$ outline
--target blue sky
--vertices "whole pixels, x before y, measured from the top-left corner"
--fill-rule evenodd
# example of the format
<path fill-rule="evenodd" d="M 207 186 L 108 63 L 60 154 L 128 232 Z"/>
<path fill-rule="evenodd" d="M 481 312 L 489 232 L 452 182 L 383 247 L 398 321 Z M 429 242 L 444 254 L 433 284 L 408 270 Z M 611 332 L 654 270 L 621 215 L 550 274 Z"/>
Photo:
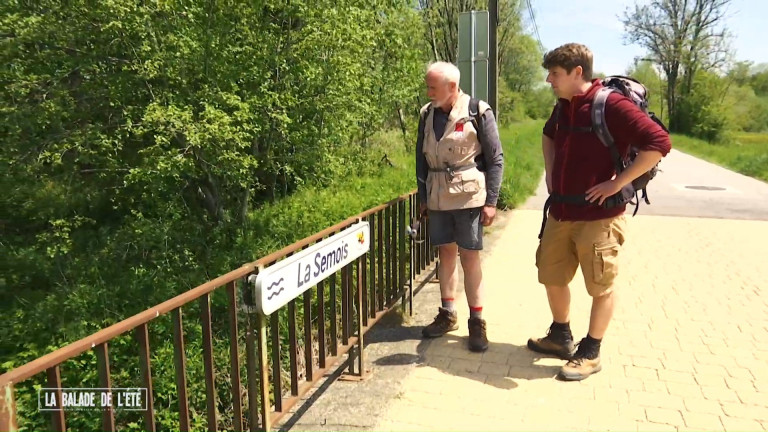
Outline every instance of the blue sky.
<path fill-rule="evenodd" d="M 643 57 L 646 51 L 642 47 L 634 45 L 623 45 L 623 26 L 619 18 L 627 7 L 634 5 L 635 0 L 530 0 L 533 8 L 540 37 L 546 51 L 568 42 L 577 42 L 585 44 L 594 52 L 594 70 L 608 74 L 624 73 L 627 67 L 631 65 L 635 56 Z M 735 53 L 735 58 L 740 61 L 749 60 L 755 64 L 768 63 L 768 45 L 760 35 L 765 35 L 766 19 L 768 15 L 768 0 L 732 0 L 728 8 L 728 16 L 727 25 L 732 34 L 731 46 Z M 528 19 L 529 29 L 533 31 L 528 14 L 524 12 L 523 17 Z"/>

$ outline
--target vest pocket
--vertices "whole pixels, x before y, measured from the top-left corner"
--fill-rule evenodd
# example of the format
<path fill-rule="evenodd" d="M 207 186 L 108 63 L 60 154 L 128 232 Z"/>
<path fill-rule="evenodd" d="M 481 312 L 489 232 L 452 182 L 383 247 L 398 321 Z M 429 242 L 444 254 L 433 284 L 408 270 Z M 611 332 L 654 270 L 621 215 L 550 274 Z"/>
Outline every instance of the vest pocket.
<path fill-rule="evenodd" d="M 476 193 L 480 191 L 480 187 L 479 180 L 475 177 L 460 172 L 454 174 L 453 178 L 449 178 L 448 185 L 448 192 L 451 194 Z"/>

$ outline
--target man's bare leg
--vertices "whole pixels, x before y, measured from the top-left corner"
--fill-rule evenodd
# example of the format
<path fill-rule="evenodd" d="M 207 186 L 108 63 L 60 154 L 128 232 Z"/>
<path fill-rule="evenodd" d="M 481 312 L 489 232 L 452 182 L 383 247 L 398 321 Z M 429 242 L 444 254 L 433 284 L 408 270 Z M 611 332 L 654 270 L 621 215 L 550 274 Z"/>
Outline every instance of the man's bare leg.
<path fill-rule="evenodd" d="M 550 327 L 549 331 L 545 337 L 529 339 L 528 344 L 529 349 L 537 352 L 556 355 L 565 359 L 569 358 L 573 352 L 574 348 L 574 343 L 572 333 L 570 329 L 570 302 L 571 298 L 569 286 L 545 285 L 550 308 L 553 318 L 553 322 Z"/>
<path fill-rule="evenodd" d="M 450 331 L 458 329 L 457 316 L 454 305 L 454 298 L 458 281 L 457 260 L 458 249 L 456 243 L 438 246 L 438 252 L 440 261 L 438 273 L 441 295 L 441 307 L 434 321 L 423 329 L 422 334 L 424 337 L 431 338 L 439 337 Z"/>
<path fill-rule="evenodd" d="M 589 328 L 589 336 L 598 340 L 602 340 L 607 330 L 613 315 L 615 304 L 615 293 L 612 291 L 593 298 Z"/>
<path fill-rule="evenodd" d="M 483 277 L 481 265 L 480 255 L 479 251 L 475 250 L 460 249 L 460 258 L 464 276 L 464 286 L 468 304 L 470 308 L 482 307 L 482 277 Z"/>
<path fill-rule="evenodd" d="M 578 348 L 571 361 L 562 368 L 559 374 L 559 378 L 567 380 L 582 380 L 601 370 L 600 354 L 600 350 L 602 339 L 606 332 L 613 314 L 615 302 L 615 295 L 612 291 L 593 297 L 593 301 L 588 334 L 579 344 Z"/>
<path fill-rule="evenodd" d="M 571 299 L 570 290 L 568 285 L 563 286 L 545 285 L 548 299 L 554 322 L 564 324 L 569 323 L 570 319 L 569 313 L 570 311 L 570 303 Z"/>
<path fill-rule="evenodd" d="M 488 341 L 486 331 L 486 323 L 482 318 L 483 292 L 481 260 L 479 251 L 475 250 L 460 249 L 460 255 L 462 266 L 464 273 L 464 284 L 466 296 L 470 311 L 470 318 L 468 322 L 469 332 L 468 346 L 470 350 L 480 352 L 487 350 L 488 346 Z"/>
<path fill-rule="evenodd" d="M 458 246 L 454 243 L 438 246 L 439 260 L 439 277 L 441 296 L 444 299 L 454 299 L 458 281 L 457 262 Z"/>

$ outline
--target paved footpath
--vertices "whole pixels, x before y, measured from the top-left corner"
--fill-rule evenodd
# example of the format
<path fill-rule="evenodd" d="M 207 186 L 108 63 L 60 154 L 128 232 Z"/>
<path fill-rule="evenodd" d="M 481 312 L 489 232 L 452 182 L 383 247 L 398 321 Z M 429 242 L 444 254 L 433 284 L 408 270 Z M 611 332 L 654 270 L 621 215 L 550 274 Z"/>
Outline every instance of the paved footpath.
<path fill-rule="evenodd" d="M 484 313 L 491 343 L 488 352 L 479 355 L 466 350 L 468 312 L 463 294 L 457 300 L 461 329 L 445 337 L 429 341 L 419 340 L 420 329 L 435 315 L 440 296 L 437 284 L 430 284 L 419 294 L 414 317 L 374 333 L 370 352 L 374 375 L 364 383 L 337 382 L 312 397 L 313 403 L 283 429 L 302 430 L 640 430 L 768 430 L 768 185 L 733 173 L 675 151 L 665 160 L 661 177 L 653 182 L 653 206 L 643 206 L 639 216 L 630 218 L 628 240 L 624 247 L 617 312 L 602 347 L 603 371 L 582 382 L 566 383 L 553 379 L 563 362 L 530 352 L 524 347 L 529 336 L 543 336 L 551 320 L 545 293 L 537 281 L 534 260 L 543 196 L 533 197 L 522 209 L 507 213 L 490 233 L 491 246 L 482 254 L 487 293 Z M 572 286 L 572 329 L 577 340 L 586 334 L 590 304 L 579 272 Z M 704 191 L 685 186 L 717 186 L 726 190 Z"/>

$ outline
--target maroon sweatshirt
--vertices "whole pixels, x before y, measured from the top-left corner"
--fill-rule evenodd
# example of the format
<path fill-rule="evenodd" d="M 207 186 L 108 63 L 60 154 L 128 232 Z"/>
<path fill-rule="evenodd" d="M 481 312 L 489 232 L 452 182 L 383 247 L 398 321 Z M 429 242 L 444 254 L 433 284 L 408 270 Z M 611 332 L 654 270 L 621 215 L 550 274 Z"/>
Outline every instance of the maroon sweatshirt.
<path fill-rule="evenodd" d="M 553 193 L 564 195 L 573 195 L 584 194 L 593 186 L 609 180 L 616 174 L 614 162 L 607 147 L 603 145 L 595 133 L 588 132 L 570 131 L 570 128 L 587 128 L 591 126 L 591 109 L 592 101 L 598 90 L 603 86 L 596 78 L 586 93 L 575 95 L 571 101 L 559 99 L 560 110 L 556 125 L 555 121 L 557 106 L 542 130 L 544 135 L 554 139 L 555 155 L 552 170 L 552 183 Z M 667 133 L 629 99 L 617 93 L 613 93 L 608 96 L 605 112 L 606 123 L 620 154 L 625 158 L 631 146 L 637 147 L 640 151 L 655 150 L 665 156 L 671 149 L 670 139 Z M 551 216 L 558 220 L 573 221 L 588 221 L 614 217 L 620 215 L 625 211 L 626 205 L 608 209 L 595 205 L 581 205 L 553 202 L 550 209 Z"/>

